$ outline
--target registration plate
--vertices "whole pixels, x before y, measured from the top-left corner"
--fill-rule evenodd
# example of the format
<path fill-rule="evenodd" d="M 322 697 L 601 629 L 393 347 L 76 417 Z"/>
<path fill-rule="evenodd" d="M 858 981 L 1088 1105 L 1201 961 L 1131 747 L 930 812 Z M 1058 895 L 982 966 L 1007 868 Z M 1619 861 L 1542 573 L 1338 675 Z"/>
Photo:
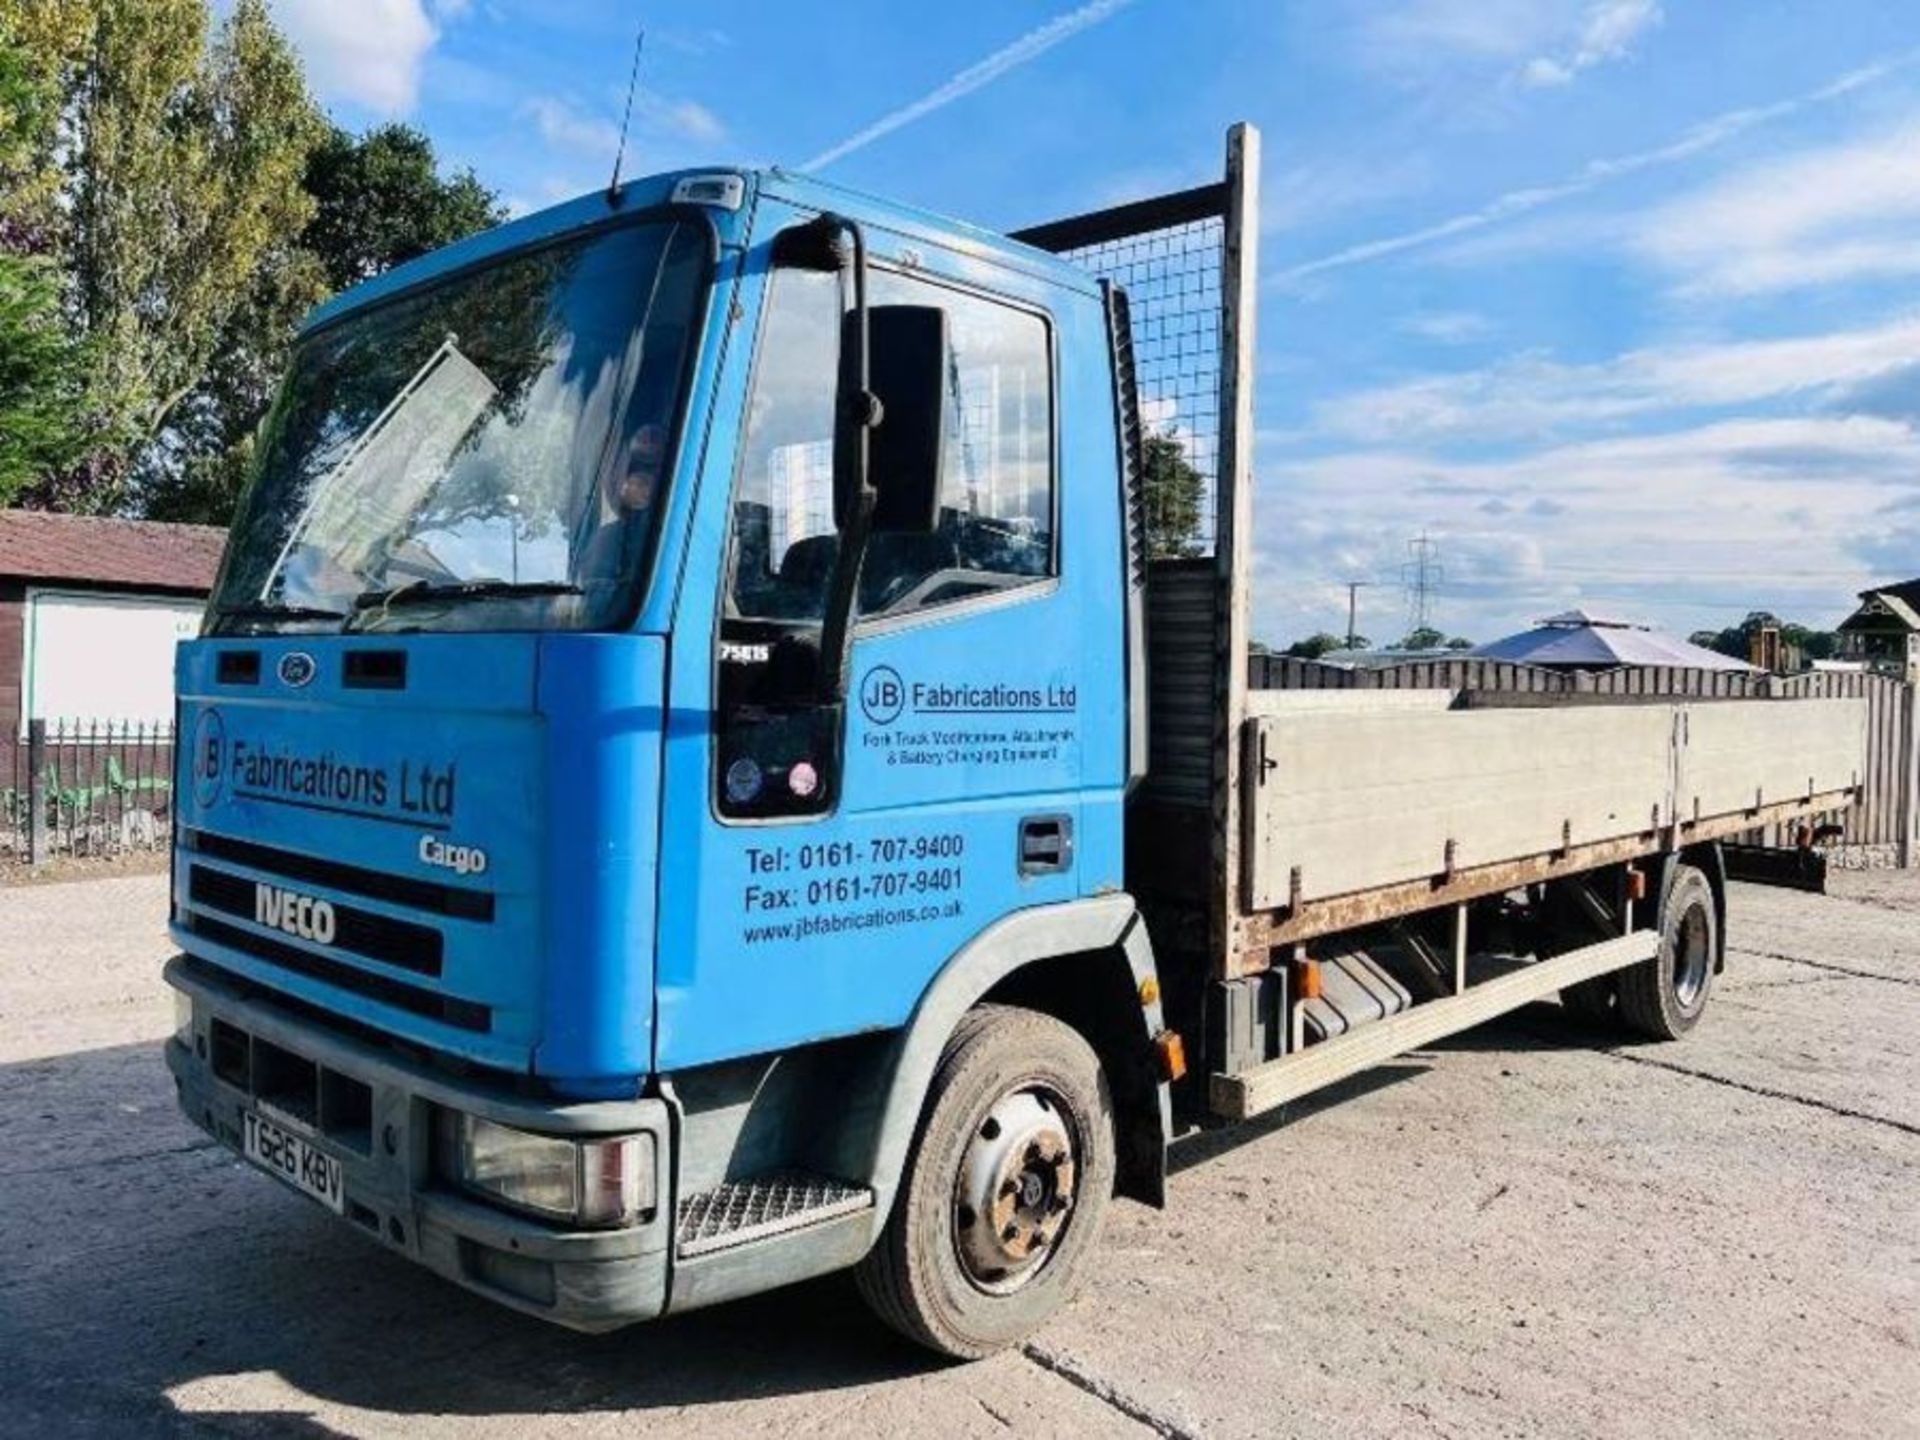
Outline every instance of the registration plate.
<path fill-rule="evenodd" d="M 344 1212 L 344 1182 L 342 1161 L 319 1150 L 302 1137 L 252 1111 L 243 1112 L 243 1150 L 246 1158 L 339 1214 Z"/>

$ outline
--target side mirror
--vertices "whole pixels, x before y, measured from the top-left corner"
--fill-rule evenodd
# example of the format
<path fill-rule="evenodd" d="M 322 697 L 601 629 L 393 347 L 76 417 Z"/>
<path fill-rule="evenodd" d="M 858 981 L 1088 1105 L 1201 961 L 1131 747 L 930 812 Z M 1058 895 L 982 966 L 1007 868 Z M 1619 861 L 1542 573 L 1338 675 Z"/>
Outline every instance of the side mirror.
<path fill-rule="evenodd" d="M 875 494 L 870 528 L 876 533 L 927 534 L 937 528 L 942 481 L 950 357 L 946 312 L 940 307 L 908 305 L 871 306 L 867 315 L 868 391 L 878 403 L 879 419 L 868 431 L 868 475 Z M 835 521 L 843 531 L 855 509 L 855 476 L 851 466 L 836 467 Z M 856 354 L 858 315 L 849 312 L 843 323 L 841 356 Z M 838 424 L 861 424 L 861 417 L 842 411 Z"/>

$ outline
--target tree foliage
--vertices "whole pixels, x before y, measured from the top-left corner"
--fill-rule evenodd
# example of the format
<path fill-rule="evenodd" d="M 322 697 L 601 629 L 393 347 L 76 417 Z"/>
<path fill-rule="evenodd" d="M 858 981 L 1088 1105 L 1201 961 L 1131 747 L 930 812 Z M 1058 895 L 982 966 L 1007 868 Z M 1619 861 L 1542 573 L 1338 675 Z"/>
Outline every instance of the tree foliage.
<path fill-rule="evenodd" d="M 207 372 L 222 337 L 252 291 L 260 266 L 278 237 L 302 229 L 314 209 L 300 182 L 321 125 L 292 50 L 271 24 L 262 0 L 239 0 L 227 22 L 210 38 L 205 0 L 119 0 L 98 10 L 91 49 L 75 87 L 71 257 L 75 306 L 97 357 L 95 387 L 99 405 L 129 449 L 154 441 Z M 92 508 L 116 509 L 126 497 L 118 485 L 92 497 Z"/>
<path fill-rule="evenodd" d="M 91 5 L 85 0 L 0 0 L 0 252 L 41 254 L 51 247 L 60 216 L 62 111 L 66 82 L 91 30 Z"/>
<path fill-rule="evenodd" d="M 58 50 L 60 7 L 48 4 L 27 12 L 10 0 L 0 0 L 0 506 L 49 474 L 70 469 L 82 458 L 89 440 L 86 399 L 88 355 L 72 336 L 63 310 L 59 271 L 49 255 L 59 185 L 55 160 L 59 113 Z"/>
<path fill-rule="evenodd" d="M 1767 626 L 1777 628 L 1783 645 L 1809 661 L 1833 658 L 1839 652 L 1839 637 L 1835 633 L 1817 630 L 1794 622 L 1784 622 L 1770 612 L 1754 610 L 1740 624 L 1717 631 L 1706 630 L 1694 632 L 1689 638 L 1692 643 L 1745 662 L 1751 660 L 1753 639 Z"/>
<path fill-rule="evenodd" d="M 1290 657 L 1316 661 L 1328 653 L 1345 648 L 1345 639 L 1327 632 L 1319 632 L 1288 645 L 1283 653 Z"/>
<path fill-rule="evenodd" d="M 1142 487 L 1148 555 L 1153 558 L 1184 558 L 1198 554 L 1205 484 L 1203 475 L 1189 462 L 1176 428 L 1163 433 L 1149 433 L 1144 439 Z"/>
<path fill-rule="evenodd" d="M 98 513 L 128 511 L 224 523 L 251 464 L 252 436 L 270 401 L 299 318 L 331 292 L 502 219 L 496 199 L 470 171 L 442 179 L 428 138 L 402 125 L 353 136 L 326 124 L 308 95 L 296 55 L 271 22 L 264 0 L 0 0 L 0 257 L 45 256 L 45 264 L 7 267 L 0 323 L 0 424 L 9 428 L 0 499 Z"/>
<path fill-rule="evenodd" d="M 206 373 L 179 407 L 167 435 L 145 454 L 139 484 L 141 509 L 154 518 L 226 524 L 253 465 L 257 433 L 286 365 L 300 318 L 328 295 L 505 219 L 497 198 L 469 170 L 442 178 L 431 141 L 419 131 L 396 123 L 356 136 L 332 127 L 309 157 L 302 182 L 314 208 L 306 227 L 271 247 L 259 265 L 253 287 L 229 320 Z"/>
<path fill-rule="evenodd" d="M 304 181 L 316 208 L 301 242 L 320 262 L 326 282 L 333 290 L 346 289 L 395 266 L 498 223 L 506 217 L 495 193 L 484 186 L 470 168 L 442 178 L 433 146 L 427 135 L 407 125 L 389 124 L 355 137 L 335 127 L 313 152 Z"/>
<path fill-rule="evenodd" d="M 44 476 L 68 471 L 81 460 L 91 440 L 84 423 L 87 376 L 87 354 L 69 335 L 60 310 L 58 279 L 50 262 L 41 257 L 0 252 L 0 505 L 5 505 Z"/>

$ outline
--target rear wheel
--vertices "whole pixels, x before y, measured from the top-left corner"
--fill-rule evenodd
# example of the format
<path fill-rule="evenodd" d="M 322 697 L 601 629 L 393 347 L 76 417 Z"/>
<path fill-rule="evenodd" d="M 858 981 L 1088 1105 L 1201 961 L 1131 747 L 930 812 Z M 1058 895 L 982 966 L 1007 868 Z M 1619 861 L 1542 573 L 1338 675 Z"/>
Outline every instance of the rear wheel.
<path fill-rule="evenodd" d="M 1693 1028 L 1704 1012 L 1711 993 L 1718 950 L 1718 917 L 1712 887 L 1705 873 L 1691 865 L 1676 865 L 1665 903 L 1659 951 L 1654 959 L 1622 972 L 1619 977 L 1620 1016 L 1632 1031 L 1656 1040 L 1678 1040 Z"/>
<path fill-rule="evenodd" d="M 1111 1194 L 1115 1160 L 1111 1098 L 1098 1058 L 1079 1034 L 1051 1017 L 1019 1008 L 988 1004 L 964 1016 L 939 1061 L 888 1225 L 855 1274 L 862 1295 L 882 1320 L 917 1342 L 955 1358 L 979 1358 L 1031 1335 L 1070 1296 L 1095 1241 Z"/>
<path fill-rule="evenodd" d="M 1575 984 L 1560 992 L 1561 1003 L 1569 1015 L 1585 1022 L 1603 1025 L 1613 1025 L 1619 1022 L 1619 986 L 1617 976 L 1605 975 Z"/>

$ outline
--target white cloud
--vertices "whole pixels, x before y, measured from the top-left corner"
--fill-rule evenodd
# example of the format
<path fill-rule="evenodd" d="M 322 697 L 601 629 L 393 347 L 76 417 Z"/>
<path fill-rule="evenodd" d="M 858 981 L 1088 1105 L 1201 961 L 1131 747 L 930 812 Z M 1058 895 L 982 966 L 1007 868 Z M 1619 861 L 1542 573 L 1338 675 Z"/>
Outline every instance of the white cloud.
<path fill-rule="evenodd" d="M 1793 289 L 1845 280 L 1920 274 L 1920 247 L 1913 238 L 1920 219 L 1920 116 L 1887 133 L 1772 158 L 1650 213 L 1632 243 L 1641 254 L 1679 277 L 1685 289 L 1701 292 L 1745 294 Z"/>
<path fill-rule="evenodd" d="M 566 151 L 611 160 L 619 144 L 620 130 L 617 121 L 606 116 L 586 113 L 563 98 L 539 95 L 521 104 L 520 114 L 532 120 L 539 135 L 548 145 Z M 639 136 L 712 144 L 725 138 L 725 128 L 713 113 L 697 102 L 640 92 L 634 100 L 634 133 Z"/>
<path fill-rule="evenodd" d="M 1486 316 L 1474 311 L 1449 310 L 1445 311 L 1421 311 L 1405 317 L 1398 326 L 1401 330 L 1422 339 L 1444 344 L 1463 344 L 1490 334 L 1493 326 Z"/>
<path fill-rule="evenodd" d="M 532 120 L 541 138 L 549 145 L 590 154 L 612 156 L 618 144 L 619 132 L 617 125 L 608 120 L 581 114 L 566 102 L 554 97 L 536 97 L 522 104 L 521 113 Z"/>
<path fill-rule="evenodd" d="M 439 35 L 419 0 L 361 0 L 349 5 L 336 0 L 271 0 L 273 17 L 305 60 L 309 81 L 324 100 L 347 100 L 384 115 L 402 115 L 416 104 L 421 66 Z"/>
<path fill-rule="evenodd" d="M 888 114 L 806 162 L 802 170 L 818 170 L 986 86 L 1010 72 L 1029 63 L 1066 40 L 1104 21 L 1135 0 L 1091 0 L 1075 9 L 1059 15 L 961 71 L 919 99 Z"/>
<path fill-rule="evenodd" d="M 1344 622 L 1344 579 L 1379 581 L 1369 635 L 1400 634 L 1394 587 L 1407 538 L 1426 528 L 1437 538 L 1446 575 L 1435 622 L 1451 632 L 1489 639 L 1575 602 L 1602 605 L 1685 631 L 1707 623 L 1726 624 L 1753 608 L 1776 608 L 1817 623 L 1833 623 L 1846 612 L 1853 591 L 1870 582 L 1874 548 L 1890 534 L 1889 505 L 1920 499 L 1920 438 L 1909 425 L 1864 417 L 1815 416 L 1721 421 L 1670 432 L 1547 446 L 1509 459 L 1456 461 L 1412 448 L 1367 448 L 1298 459 L 1264 457 L 1259 467 L 1262 490 L 1286 496 L 1286 506 L 1258 506 L 1256 632 L 1281 641 Z"/>
<path fill-rule="evenodd" d="M 1595 364 L 1567 365 L 1538 354 L 1523 354 L 1486 369 L 1425 377 L 1344 395 L 1322 406 L 1316 416 L 1322 433 L 1361 442 L 1422 444 L 1533 439 L 1681 409 L 1730 407 L 1803 396 L 1834 402 L 1867 382 L 1906 371 L 1920 355 L 1920 316 L 1908 316 L 1874 328 L 1776 339 L 1644 348 Z"/>
<path fill-rule="evenodd" d="M 652 92 L 643 91 L 635 98 L 635 115 L 640 124 L 654 132 L 694 141 L 717 142 L 725 138 L 727 129 L 714 113 L 699 103 L 688 99 L 665 97 Z"/>
<path fill-rule="evenodd" d="M 1452 85 L 1464 72 L 1482 79 L 1510 76 L 1531 87 L 1566 84 L 1582 72 L 1629 56 L 1640 39 L 1663 19 L 1659 0 L 1402 0 L 1389 6 L 1374 0 L 1352 0 L 1359 19 L 1358 37 L 1361 62 L 1396 78 L 1421 83 L 1439 80 Z"/>
<path fill-rule="evenodd" d="M 1601 0 L 1588 8 L 1573 46 L 1561 52 L 1535 55 L 1521 70 L 1521 83 L 1537 88 L 1568 84 L 1582 72 L 1629 56 L 1638 40 L 1665 18 L 1658 0 Z"/>
<path fill-rule="evenodd" d="M 1867 87 L 1920 63 L 1920 51 L 1911 51 L 1867 67 L 1851 71 L 1818 88 L 1771 104 L 1727 111 L 1695 126 L 1667 144 L 1645 150 L 1590 161 L 1569 177 L 1554 183 L 1508 191 L 1474 210 L 1408 231 L 1353 245 L 1278 272 L 1271 283 L 1291 288 L 1316 275 L 1367 263 L 1478 232 L 1590 192 L 1613 181 L 1649 170 L 1674 165 L 1716 148 L 1749 131 Z"/>
<path fill-rule="evenodd" d="M 1373 0 L 1357 0 L 1361 21 L 1359 38 L 1363 60 L 1390 71 L 1412 73 L 1443 65 L 1505 66 L 1562 35 L 1578 14 L 1573 0 L 1407 0 L 1388 6 Z"/>

